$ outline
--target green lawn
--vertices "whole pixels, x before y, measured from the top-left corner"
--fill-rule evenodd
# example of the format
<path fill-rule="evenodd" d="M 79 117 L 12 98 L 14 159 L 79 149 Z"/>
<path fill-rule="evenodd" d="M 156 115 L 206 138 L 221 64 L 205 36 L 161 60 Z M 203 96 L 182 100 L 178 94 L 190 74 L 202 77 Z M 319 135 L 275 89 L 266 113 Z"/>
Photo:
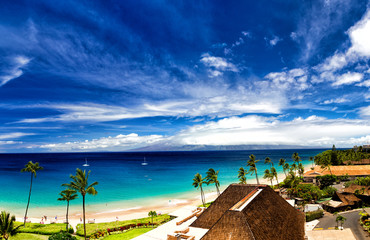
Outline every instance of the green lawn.
<path fill-rule="evenodd" d="M 113 228 L 123 226 L 128 224 L 137 223 L 146 223 L 151 222 L 151 218 L 147 216 L 147 218 L 136 219 L 123 221 L 112 222 L 104 223 L 86 224 L 86 235 L 89 236 L 94 233 L 98 230 L 105 230 L 108 228 Z M 164 221 L 170 218 L 170 216 L 166 214 L 164 214 L 153 218 L 154 223 L 158 223 L 159 224 Z M 81 236 L 83 236 L 83 224 L 78 224 L 77 227 L 77 231 L 76 233 Z"/>
<path fill-rule="evenodd" d="M 19 228 L 19 232 L 26 233 L 34 233 L 38 234 L 51 235 L 51 234 L 60 232 L 61 230 L 65 231 L 66 227 L 66 224 L 61 223 L 49 224 L 30 223 L 26 223 L 26 227 L 21 227 Z M 22 224 L 24 223 L 18 222 L 16 222 L 15 225 L 17 226 Z"/>
<path fill-rule="evenodd" d="M 134 238 L 143 234 L 147 232 L 152 230 L 152 228 L 136 228 L 138 229 L 133 229 L 128 231 L 124 233 L 110 235 L 102 239 L 107 240 L 128 240 Z"/>
<path fill-rule="evenodd" d="M 30 240 L 48 240 L 49 236 L 45 235 L 32 234 L 28 233 L 18 233 L 17 235 L 10 237 L 10 240 L 27 240 L 25 239 Z"/>

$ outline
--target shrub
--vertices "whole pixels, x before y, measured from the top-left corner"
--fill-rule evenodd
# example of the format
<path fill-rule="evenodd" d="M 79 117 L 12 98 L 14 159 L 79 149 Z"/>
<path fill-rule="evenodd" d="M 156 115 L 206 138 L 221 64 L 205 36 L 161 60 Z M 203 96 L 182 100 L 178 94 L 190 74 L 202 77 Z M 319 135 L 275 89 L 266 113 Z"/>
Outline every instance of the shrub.
<path fill-rule="evenodd" d="M 326 174 L 328 175 L 318 176 L 315 178 L 318 180 L 320 187 L 320 189 L 323 189 L 334 184 L 337 180 L 337 177 L 334 175 Z"/>
<path fill-rule="evenodd" d="M 77 238 L 73 236 L 69 233 L 65 232 L 58 232 L 60 233 L 55 233 L 51 235 L 48 239 L 51 240 L 77 240 Z"/>
<path fill-rule="evenodd" d="M 307 212 L 306 215 L 306 222 L 307 222 L 323 217 L 323 210 L 315 210 L 317 211 Z"/>
<path fill-rule="evenodd" d="M 332 197 L 336 191 L 336 188 L 329 186 L 327 187 L 322 190 L 323 196 L 325 198 Z"/>

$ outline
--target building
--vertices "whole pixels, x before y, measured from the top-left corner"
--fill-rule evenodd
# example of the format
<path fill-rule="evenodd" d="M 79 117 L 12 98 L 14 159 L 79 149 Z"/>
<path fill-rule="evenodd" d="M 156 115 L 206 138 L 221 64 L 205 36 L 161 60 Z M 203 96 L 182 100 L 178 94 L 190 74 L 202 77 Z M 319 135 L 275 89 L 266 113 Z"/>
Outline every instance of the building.
<path fill-rule="evenodd" d="M 343 161 L 343 164 L 346 165 L 370 165 L 370 159 L 362 159 L 358 161 L 353 160 Z"/>
<path fill-rule="evenodd" d="M 200 239 L 205 240 L 215 239 L 246 240 L 252 239 L 257 240 L 267 239 L 282 240 L 300 240 L 305 238 L 305 218 L 303 213 L 298 211 L 276 193 L 268 185 L 231 184 L 189 227 L 208 230 Z"/>
<path fill-rule="evenodd" d="M 349 210 L 351 209 L 360 207 L 362 203 L 362 200 L 355 196 L 355 194 L 347 192 L 341 192 L 337 191 L 334 195 L 331 200 L 326 201 L 322 203 L 323 208 L 327 211 L 332 213 L 337 212 Z"/>
<path fill-rule="evenodd" d="M 319 166 L 314 167 L 314 169 L 306 172 L 303 176 L 305 182 L 311 182 L 316 183 L 316 177 L 331 174 L 338 176 L 344 176 L 348 175 L 349 179 L 349 180 L 353 180 L 358 177 L 365 177 L 369 175 L 370 175 L 370 165 L 350 165 L 346 166 L 331 166 L 329 171 L 329 167 L 324 169 Z"/>

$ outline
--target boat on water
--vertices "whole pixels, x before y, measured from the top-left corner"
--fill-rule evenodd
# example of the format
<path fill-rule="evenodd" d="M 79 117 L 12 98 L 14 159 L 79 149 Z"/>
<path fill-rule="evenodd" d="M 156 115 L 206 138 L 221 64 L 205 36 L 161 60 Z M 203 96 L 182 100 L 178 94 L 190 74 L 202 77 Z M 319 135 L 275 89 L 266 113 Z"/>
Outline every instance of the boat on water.
<path fill-rule="evenodd" d="M 85 167 L 91 166 L 87 163 L 87 159 L 85 157 L 85 164 L 82 165 Z"/>
<path fill-rule="evenodd" d="M 149 164 L 146 162 L 146 158 L 144 156 L 144 161 L 140 164 L 144 166 Z"/>

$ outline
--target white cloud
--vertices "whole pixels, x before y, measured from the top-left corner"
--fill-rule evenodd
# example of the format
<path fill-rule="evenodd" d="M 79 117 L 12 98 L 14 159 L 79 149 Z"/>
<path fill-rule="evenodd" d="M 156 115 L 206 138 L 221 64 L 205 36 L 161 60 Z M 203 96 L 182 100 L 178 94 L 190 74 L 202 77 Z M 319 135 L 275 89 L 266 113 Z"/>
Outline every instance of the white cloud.
<path fill-rule="evenodd" d="M 26 66 L 31 60 L 31 59 L 24 56 L 17 56 L 12 59 L 9 64 L 9 68 L 5 73 L 4 75 L 0 76 L 0 87 L 4 85 L 8 82 L 19 77 L 23 74 L 22 68 Z"/>
<path fill-rule="evenodd" d="M 268 39 L 267 37 L 264 38 L 267 43 L 271 46 L 273 47 L 274 46 L 280 41 L 282 41 L 282 39 L 277 36 L 273 36 L 273 37 L 272 39 Z"/>
<path fill-rule="evenodd" d="M 362 81 L 363 75 L 362 73 L 357 73 L 349 72 L 337 77 L 337 78 L 332 84 L 332 86 L 348 85 L 354 83 Z"/>
<path fill-rule="evenodd" d="M 164 140 L 163 136 L 159 135 L 139 136 L 138 134 L 132 133 L 133 134 L 123 135 L 121 134 L 114 137 L 104 137 L 97 139 L 88 140 L 77 142 L 56 143 L 52 144 L 47 144 L 39 146 L 32 146 L 35 147 L 44 148 L 53 151 L 65 152 L 72 151 L 96 151 L 103 150 L 107 151 L 122 150 L 126 150 L 146 146 L 152 144 L 157 143 Z"/>
<path fill-rule="evenodd" d="M 359 113 L 362 117 L 369 118 L 370 116 L 370 106 L 365 107 L 359 108 Z"/>
<path fill-rule="evenodd" d="M 17 132 L 13 132 L 15 133 L 10 133 L 0 134 L 0 140 L 10 140 L 18 138 L 25 136 L 35 135 L 32 133 L 27 133 Z"/>
<path fill-rule="evenodd" d="M 332 99 L 328 100 L 326 100 L 321 104 L 327 104 L 338 103 L 342 103 L 349 102 L 349 100 L 345 98 L 341 97 L 341 98 Z"/>
<path fill-rule="evenodd" d="M 217 76 L 222 75 L 222 72 L 226 71 L 237 72 L 239 72 L 238 71 L 237 67 L 233 64 L 227 61 L 225 58 L 212 56 L 208 53 L 205 53 L 201 55 L 200 63 L 201 61 L 207 68 L 208 66 L 211 76 L 213 77 Z"/>
<path fill-rule="evenodd" d="M 266 79 L 268 79 L 272 81 L 275 87 L 286 90 L 294 88 L 302 91 L 307 89 L 310 85 L 307 81 L 307 74 L 305 69 L 298 68 L 279 72 L 272 72 L 265 76 Z"/>
<path fill-rule="evenodd" d="M 366 57 L 370 57 L 370 8 L 369 8 L 364 16 L 361 20 L 348 30 L 348 34 L 349 34 L 352 45 L 350 49 L 349 50 L 349 54 L 354 53 L 360 55 L 358 56 Z"/>
<path fill-rule="evenodd" d="M 210 122 L 203 125 L 197 125 L 186 130 L 174 137 L 174 140 L 181 144 L 210 145 L 246 145 L 250 144 L 265 145 L 291 145 L 314 146 L 328 146 L 339 143 L 340 146 L 352 147 L 352 139 L 370 136 L 370 122 L 363 120 L 357 120 L 337 119 L 333 120 L 315 116 L 312 116 L 305 119 L 301 118 L 297 118 L 291 121 L 280 121 L 276 118 L 269 118 L 257 116 L 247 116 L 242 118 L 238 117 L 225 118 L 217 122 Z"/>
<path fill-rule="evenodd" d="M 368 80 L 366 80 L 361 83 L 357 84 L 356 85 L 356 86 L 365 87 L 370 87 L 370 79 Z"/>

